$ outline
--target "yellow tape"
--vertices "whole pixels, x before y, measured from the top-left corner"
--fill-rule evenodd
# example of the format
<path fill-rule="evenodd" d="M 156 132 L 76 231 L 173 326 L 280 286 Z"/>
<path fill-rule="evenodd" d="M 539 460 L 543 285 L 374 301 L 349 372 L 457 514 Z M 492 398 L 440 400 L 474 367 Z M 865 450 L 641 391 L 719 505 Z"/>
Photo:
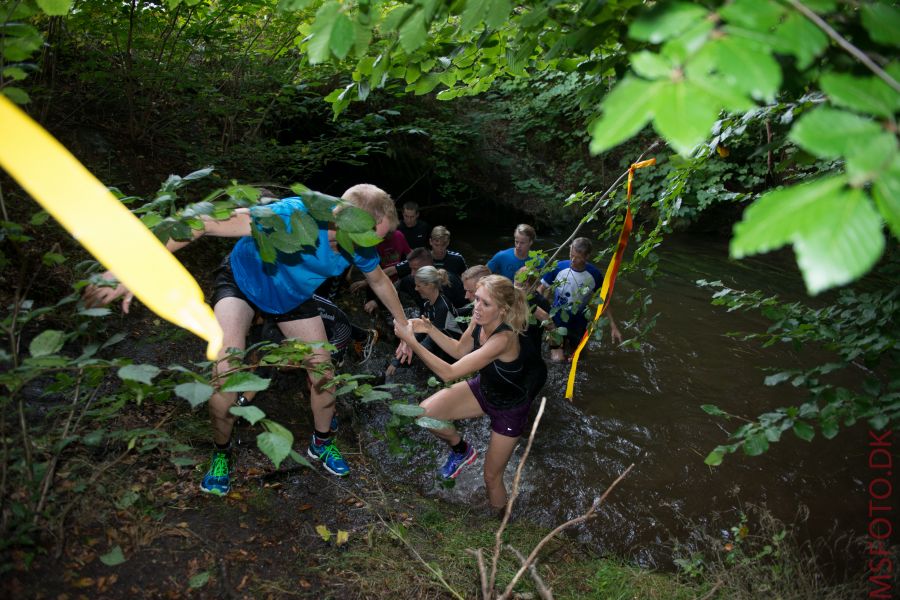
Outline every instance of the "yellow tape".
<path fill-rule="evenodd" d="M 52 136 L 5 97 L 0 94 L 0 165 L 85 248 L 119 278 L 130 291 L 159 316 L 192 332 L 208 342 L 207 357 L 212 360 L 217 357 L 223 342 L 223 334 L 196 281 L 155 236 L 70 153 Z"/>
<path fill-rule="evenodd" d="M 656 159 L 652 158 L 631 164 L 628 173 L 626 202 L 627 206 L 625 219 L 619 236 L 616 250 L 607 268 L 600 290 L 600 303 L 597 308 L 594 318 L 588 327 L 573 354 L 565 392 L 565 398 L 571 401 L 574 395 L 574 385 L 578 362 L 581 353 L 595 328 L 600 317 L 606 308 L 613 289 L 616 277 L 626 245 L 632 229 L 632 213 L 630 205 L 632 194 L 632 184 L 635 170 L 656 164 Z"/>

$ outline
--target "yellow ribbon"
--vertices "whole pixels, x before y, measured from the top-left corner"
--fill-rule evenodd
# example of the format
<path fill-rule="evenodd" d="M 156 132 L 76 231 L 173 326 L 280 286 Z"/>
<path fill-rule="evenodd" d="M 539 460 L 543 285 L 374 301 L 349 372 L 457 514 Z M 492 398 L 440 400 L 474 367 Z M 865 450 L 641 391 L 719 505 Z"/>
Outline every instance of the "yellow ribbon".
<path fill-rule="evenodd" d="M 607 268 L 600 292 L 600 303 L 597 308 L 594 318 L 586 330 L 573 355 L 565 393 L 566 400 L 572 400 L 574 393 L 574 386 L 578 360 L 582 351 L 594 330 L 599 319 L 606 308 L 614 286 L 616 277 L 633 224 L 630 202 L 632 195 L 632 184 L 635 170 L 654 165 L 656 161 L 655 157 L 631 165 L 628 172 L 626 201 L 627 205 L 625 219 L 619 236 L 617 248 Z"/>
<path fill-rule="evenodd" d="M 211 309 L 204 301 L 200 287 L 189 273 L 144 225 L 58 141 L 5 97 L 0 94 L 0 165 L 51 215 L 88 251 L 118 277 L 120 281 L 157 315 L 194 333 L 208 342 L 207 357 L 213 361 L 217 356 L 223 343 L 223 333 Z"/>

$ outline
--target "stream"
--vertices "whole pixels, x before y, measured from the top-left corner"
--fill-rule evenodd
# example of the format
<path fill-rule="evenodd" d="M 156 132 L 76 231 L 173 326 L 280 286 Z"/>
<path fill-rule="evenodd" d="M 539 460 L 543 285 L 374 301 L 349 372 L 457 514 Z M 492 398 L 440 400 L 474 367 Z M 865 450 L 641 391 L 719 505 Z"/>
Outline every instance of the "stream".
<path fill-rule="evenodd" d="M 707 415 L 699 406 L 712 403 L 730 413 L 752 418 L 773 408 L 801 402 L 805 395 L 788 385 L 764 386 L 765 367 L 796 368 L 823 358 L 809 348 L 798 352 L 784 344 L 763 350 L 758 341 L 743 342 L 725 335 L 733 331 L 762 332 L 769 325 L 759 314 L 732 312 L 709 303 L 713 291 L 695 285 L 697 279 L 719 280 L 736 289 L 760 289 L 787 299 L 805 298 L 801 279 L 790 252 L 733 262 L 727 258 L 727 240 L 694 235 L 668 238 L 659 249 L 660 267 L 652 286 L 651 315 L 658 313 L 657 323 L 639 350 L 619 348 L 591 340 L 580 358 L 573 404 L 563 398 L 568 366 L 548 363 L 547 406 L 523 474 L 521 492 L 514 515 L 551 527 L 582 514 L 619 474 L 634 462 L 634 470 L 612 493 L 597 518 L 574 529 L 576 538 L 601 552 L 630 557 L 645 566 L 670 567 L 674 540 L 686 543 L 697 529 L 724 537 L 729 526 L 738 524 L 741 507 L 760 504 L 785 523 L 795 523 L 799 506 L 808 508 L 808 518 L 800 528 L 801 536 L 812 540 L 833 533 L 866 530 L 866 425 L 844 428 L 834 440 L 824 440 L 818 431 L 812 442 L 802 442 L 790 430 L 762 456 L 727 455 L 722 465 L 713 469 L 703 463 L 705 456 L 741 423 Z M 409 433 L 421 449 L 401 457 L 390 454 L 384 441 L 372 436 L 366 443 L 388 476 L 416 484 L 425 492 L 452 502 L 483 507 L 485 493 L 481 470 L 489 432 L 486 418 L 461 423 L 461 429 L 482 455 L 473 467 L 464 470 L 451 490 L 436 482 L 434 472 L 446 449 L 414 426 Z M 511 246 L 511 231 L 461 231 L 456 227 L 450 247 L 463 253 L 469 265 L 487 261 L 494 251 Z M 632 308 L 621 305 L 638 283 L 625 276 L 618 279 L 613 304 L 618 321 L 627 320 Z M 525 446 L 521 443 L 506 472 L 508 489 Z M 428 374 L 411 369 L 399 379 L 421 384 Z M 365 429 L 378 430 L 387 416 L 375 411 Z M 547 250 L 560 239 L 538 238 L 534 247 Z M 626 338 L 635 335 L 633 323 L 622 330 Z"/>

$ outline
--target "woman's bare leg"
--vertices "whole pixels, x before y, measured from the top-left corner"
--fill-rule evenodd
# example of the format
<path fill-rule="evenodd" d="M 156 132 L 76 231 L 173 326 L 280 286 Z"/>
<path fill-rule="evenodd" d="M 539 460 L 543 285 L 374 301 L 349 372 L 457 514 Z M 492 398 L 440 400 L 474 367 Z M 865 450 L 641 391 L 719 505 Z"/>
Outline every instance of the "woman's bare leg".
<path fill-rule="evenodd" d="M 455 384 L 436 393 L 420 403 L 421 407 L 425 408 L 424 416 L 440 420 L 452 421 L 459 419 L 473 418 L 484 415 L 467 382 L 463 381 Z M 434 434 L 452 446 L 458 444 L 461 438 L 456 429 L 452 427 L 444 429 L 428 429 Z"/>
<path fill-rule="evenodd" d="M 491 507 L 497 509 L 501 509 L 507 504 L 507 494 L 503 478 L 505 470 L 519 437 L 509 437 L 492 431 L 484 466 L 484 478 Z"/>

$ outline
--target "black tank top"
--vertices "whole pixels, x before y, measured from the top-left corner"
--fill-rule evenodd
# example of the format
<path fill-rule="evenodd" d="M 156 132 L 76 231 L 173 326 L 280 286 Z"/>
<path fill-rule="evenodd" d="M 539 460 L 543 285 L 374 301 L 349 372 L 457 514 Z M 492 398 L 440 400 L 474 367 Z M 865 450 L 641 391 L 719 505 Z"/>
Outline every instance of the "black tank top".
<path fill-rule="evenodd" d="M 513 361 L 507 362 L 496 359 L 480 370 L 480 385 L 486 401 L 494 407 L 504 409 L 515 407 L 529 400 L 528 390 L 526 382 L 524 360 L 523 360 L 520 335 L 520 353 Z M 481 348 L 480 337 L 482 327 L 476 323 L 473 333 L 474 350 Z M 505 323 L 501 323 L 490 336 L 503 331 L 512 331 L 511 327 Z"/>

